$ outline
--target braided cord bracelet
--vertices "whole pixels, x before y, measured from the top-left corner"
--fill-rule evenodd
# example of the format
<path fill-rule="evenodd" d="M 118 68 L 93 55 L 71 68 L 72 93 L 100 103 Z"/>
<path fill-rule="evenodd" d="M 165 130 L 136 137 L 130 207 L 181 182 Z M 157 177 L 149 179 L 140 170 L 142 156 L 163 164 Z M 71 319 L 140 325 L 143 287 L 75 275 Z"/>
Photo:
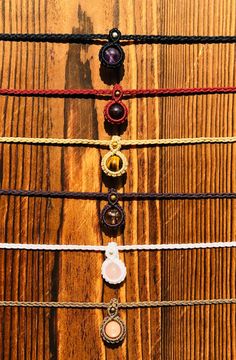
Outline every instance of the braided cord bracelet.
<path fill-rule="evenodd" d="M 180 307 L 220 305 L 231 305 L 236 304 L 236 298 L 223 298 L 215 299 L 197 300 L 155 301 L 120 302 L 114 297 L 109 303 L 105 302 L 59 302 L 27 301 L 0 301 L 0 307 L 46 308 L 63 309 L 107 309 L 107 315 L 103 320 L 100 326 L 100 335 L 104 342 L 112 345 L 116 345 L 122 342 L 126 336 L 127 330 L 125 322 L 119 317 L 118 313 L 119 309 L 155 308 L 176 307 Z"/>
<path fill-rule="evenodd" d="M 144 96 L 186 95 L 197 94 L 212 94 L 216 93 L 220 94 L 222 93 L 227 94 L 236 92 L 236 87 L 201 88 L 171 89 L 148 89 L 144 90 L 140 89 L 136 90 L 124 90 L 119 84 L 115 84 L 112 90 L 81 89 L 63 90 L 27 90 L 5 89 L 0 89 L 0 95 L 34 96 L 57 97 L 63 97 L 94 96 L 102 98 L 108 95 L 113 98 L 106 105 L 104 109 L 104 117 L 106 121 L 114 125 L 120 125 L 127 121 L 128 115 L 128 108 L 121 99 L 125 97 Z"/>
<path fill-rule="evenodd" d="M 106 259 L 103 262 L 101 268 L 101 275 L 106 282 L 112 285 L 120 284 L 126 279 L 127 272 L 125 264 L 119 257 L 119 251 L 151 251 L 184 250 L 204 249 L 235 248 L 236 246 L 236 241 L 215 242 L 197 243 L 182 243 L 174 244 L 176 243 L 166 244 L 141 244 L 119 245 L 113 241 L 105 245 L 88 245 L 54 244 L 39 244 L 17 243 L 0 243 L 0 249 L 6 250 L 49 251 L 76 251 L 82 252 L 86 251 L 93 252 L 105 252 Z"/>
<path fill-rule="evenodd" d="M 36 197 L 78 199 L 103 200 L 107 200 L 108 204 L 102 209 L 100 216 L 100 222 L 103 230 L 113 236 L 117 235 L 120 231 L 124 230 L 125 224 L 125 211 L 118 203 L 119 200 L 127 201 L 132 200 L 179 200 L 189 200 L 212 199 L 236 199 L 236 193 L 229 192 L 215 193 L 119 193 L 114 189 L 111 188 L 108 193 L 98 192 L 78 192 L 54 191 L 10 189 L 0 189 L 0 196 L 8 195 L 24 197 Z"/>
<path fill-rule="evenodd" d="M 124 61 L 125 55 L 121 45 L 125 45 L 125 41 L 129 43 L 132 42 L 136 44 L 140 43 L 145 44 L 208 44 L 231 43 L 236 43 L 236 36 L 182 36 L 142 35 L 122 35 L 120 31 L 116 28 L 109 30 L 109 34 L 10 34 L 4 33 L 0 34 L 0 41 L 42 42 L 59 43 L 80 43 L 87 44 L 96 43 L 100 40 L 108 40 L 106 44 L 102 46 L 99 53 L 99 57 L 101 64 L 109 68 L 116 68 L 121 66 Z"/>
<path fill-rule="evenodd" d="M 0 196 L 8 196 L 31 197 L 49 198 L 72 199 L 97 200 L 107 200 L 107 203 L 101 211 L 100 216 L 100 223 L 102 227 L 102 230 L 113 236 L 117 235 L 120 231 L 124 230 L 125 224 L 125 210 L 118 203 L 119 200 L 123 201 L 138 200 L 136 201 L 151 200 L 184 200 L 231 199 L 236 199 L 236 193 L 231 192 L 213 193 L 119 193 L 114 189 L 110 189 L 108 193 L 98 192 L 82 192 L 54 191 L 32 190 L 10 189 L 0 189 Z"/>
<path fill-rule="evenodd" d="M 28 144 L 43 145 L 76 145 L 101 146 L 109 146 L 110 151 L 103 156 L 101 163 L 101 168 L 106 175 L 114 178 L 125 174 L 128 166 L 128 162 L 124 154 L 120 150 L 121 146 L 158 146 L 181 145 L 216 143 L 218 144 L 223 143 L 236 143 L 236 136 L 228 137 L 211 137 L 189 138 L 160 139 L 134 140 L 121 140 L 119 136 L 112 136 L 112 140 L 74 139 L 43 138 L 12 137 L 0 137 L 0 143 Z"/>
<path fill-rule="evenodd" d="M 103 230 L 114 236 L 119 232 L 123 230 L 125 226 L 125 210 L 118 203 L 119 200 L 123 201 L 138 200 L 136 201 L 151 200 L 151 201 L 158 200 L 204 200 L 225 199 L 236 199 L 236 193 L 232 192 L 204 193 L 119 193 L 114 189 L 110 189 L 108 193 L 100 192 L 83 192 L 61 191 L 26 190 L 16 189 L 0 189 L 0 196 L 8 196 L 31 197 L 49 198 L 72 199 L 97 200 L 107 200 L 107 203 L 101 211 L 100 218 L 100 222 Z"/>

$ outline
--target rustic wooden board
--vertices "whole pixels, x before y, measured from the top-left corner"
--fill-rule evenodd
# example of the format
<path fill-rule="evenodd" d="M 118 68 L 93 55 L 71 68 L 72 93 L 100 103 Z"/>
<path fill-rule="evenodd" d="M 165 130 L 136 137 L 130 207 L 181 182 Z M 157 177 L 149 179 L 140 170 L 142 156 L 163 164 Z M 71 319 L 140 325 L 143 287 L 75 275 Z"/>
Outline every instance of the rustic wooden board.
<path fill-rule="evenodd" d="M 98 329 L 105 313 L 99 310 L 70 310 L 0 309 L 0 359 L 52 359 L 56 360 L 137 359 L 169 360 L 236 359 L 236 317 L 235 306 L 220 305 L 204 307 L 121 311 L 120 315 L 127 322 L 128 336 L 122 346 L 114 350 L 105 347 L 99 335 Z M 200 299 L 236 296 L 235 280 L 236 262 L 234 249 L 212 250 L 126 253 L 125 258 L 128 274 L 125 282 L 118 290 L 104 285 L 100 276 L 100 269 L 103 258 L 101 254 L 0 251 L 0 300 L 65 301 L 107 301 L 116 296 L 122 301 Z M 75 0 L 2 0 L 0 4 L 1 32 L 77 32 L 106 33 L 115 25 L 124 33 L 191 35 L 235 35 L 236 19 L 236 0 L 129 0 L 97 1 Z M 212 191 L 236 191 L 236 145 L 199 145 L 125 150 L 129 163 L 126 183 L 119 191 L 179 192 Z M 235 45 L 136 45 L 125 46 L 126 59 L 121 84 L 126 88 L 216 86 L 235 86 Z M 128 218 L 124 234 L 117 239 L 120 244 L 224 241 L 236 238 L 236 202 L 229 200 L 132 202 L 123 204 Z M 79 45 L 0 43 L 1 88 L 106 88 L 119 78 L 107 77 L 100 73 L 98 58 L 99 45 Z M 106 244 L 110 239 L 101 232 L 98 219 L 103 202 L 0 197 L 0 227 L 1 241 L 29 243 L 54 243 Z M 100 160 L 105 151 L 91 148 L 71 148 L 13 145 L 0 145 L 0 176 L 2 188 L 89 191 L 107 190 L 101 178 Z M 235 115 L 236 95 L 209 95 L 201 96 L 131 99 L 126 102 L 130 112 L 128 128 L 122 137 L 127 139 L 164 137 L 229 136 L 236 135 Z M 0 129 L 3 136 L 68 137 L 110 139 L 104 128 L 103 115 L 105 100 L 83 99 L 56 99 L 0 97 Z"/>

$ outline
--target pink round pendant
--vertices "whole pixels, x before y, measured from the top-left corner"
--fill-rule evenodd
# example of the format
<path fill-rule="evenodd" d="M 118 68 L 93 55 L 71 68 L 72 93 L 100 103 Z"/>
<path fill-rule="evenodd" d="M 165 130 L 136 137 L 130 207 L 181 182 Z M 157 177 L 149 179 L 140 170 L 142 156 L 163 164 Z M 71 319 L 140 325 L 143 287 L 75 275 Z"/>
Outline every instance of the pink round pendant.
<path fill-rule="evenodd" d="M 106 336 L 112 339 L 118 339 L 122 331 L 122 327 L 120 323 L 116 320 L 112 319 L 113 320 L 108 321 L 105 326 L 104 329 L 104 333 L 105 331 Z"/>
<path fill-rule="evenodd" d="M 112 299 L 110 305 L 108 309 L 108 315 L 103 321 L 101 326 L 100 331 L 101 336 L 105 342 L 112 344 L 118 344 L 122 341 L 124 340 L 126 333 L 126 327 L 124 323 L 120 317 L 118 315 L 118 303 L 116 299 Z"/>
<path fill-rule="evenodd" d="M 111 243 L 108 243 L 107 248 L 105 254 L 107 258 L 106 259 L 102 264 L 101 273 L 105 281 L 111 284 L 118 284 L 125 280 L 126 274 L 126 268 L 124 263 L 119 259 L 119 255 L 117 243 L 113 242 L 109 242 Z"/>
<path fill-rule="evenodd" d="M 105 281 L 111 284 L 118 284 L 125 280 L 126 274 L 126 268 L 123 262 L 117 258 L 111 259 L 109 259 L 109 258 L 105 260 L 102 265 L 102 275 Z"/>

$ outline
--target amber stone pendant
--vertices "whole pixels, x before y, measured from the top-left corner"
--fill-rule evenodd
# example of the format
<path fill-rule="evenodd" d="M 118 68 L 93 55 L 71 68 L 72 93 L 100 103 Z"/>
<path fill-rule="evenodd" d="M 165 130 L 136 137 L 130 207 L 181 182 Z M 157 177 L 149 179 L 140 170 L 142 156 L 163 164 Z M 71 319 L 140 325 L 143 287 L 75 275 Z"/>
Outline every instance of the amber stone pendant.
<path fill-rule="evenodd" d="M 112 299 L 108 308 L 107 313 L 108 311 L 108 316 L 104 319 L 101 325 L 100 332 L 101 336 L 104 341 L 105 342 L 109 344 L 117 344 L 121 343 L 124 339 L 126 335 L 126 327 L 123 321 L 118 315 L 118 303 L 117 299 Z"/>
<path fill-rule="evenodd" d="M 117 177 L 122 175 L 127 172 L 126 171 L 128 166 L 128 162 L 125 156 L 119 151 L 121 147 L 121 146 L 119 142 L 120 138 L 117 136 L 113 136 L 110 145 L 110 151 L 102 158 L 101 165 L 102 169 L 106 175 L 113 177 Z"/>

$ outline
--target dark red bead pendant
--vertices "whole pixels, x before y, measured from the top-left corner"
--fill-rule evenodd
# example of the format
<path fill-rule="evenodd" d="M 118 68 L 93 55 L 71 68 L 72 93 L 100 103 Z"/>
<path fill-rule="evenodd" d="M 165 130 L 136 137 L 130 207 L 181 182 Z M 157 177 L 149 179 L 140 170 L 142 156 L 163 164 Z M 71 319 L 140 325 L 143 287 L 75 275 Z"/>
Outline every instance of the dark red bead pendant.
<path fill-rule="evenodd" d="M 119 42 L 121 35 L 120 31 L 115 28 L 109 31 L 109 40 L 107 44 L 102 47 L 99 53 L 99 59 L 103 65 L 109 68 L 115 68 L 120 67 L 123 63 L 125 56 L 124 52 L 119 43 Z"/>
<path fill-rule="evenodd" d="M 110 123 L 118 125 L 124 123 L 127 119 L 128 112 L 127 108 L 123 102 L 122 103 L 121 99 L 123 95 L 123 91 L 121 86 L 117 84 L 118 85 L 115 85 L 113 89 L 112 100 L 108 102 L 106 106 L 105 105 L 104 113 L 105 119 Z"/>

